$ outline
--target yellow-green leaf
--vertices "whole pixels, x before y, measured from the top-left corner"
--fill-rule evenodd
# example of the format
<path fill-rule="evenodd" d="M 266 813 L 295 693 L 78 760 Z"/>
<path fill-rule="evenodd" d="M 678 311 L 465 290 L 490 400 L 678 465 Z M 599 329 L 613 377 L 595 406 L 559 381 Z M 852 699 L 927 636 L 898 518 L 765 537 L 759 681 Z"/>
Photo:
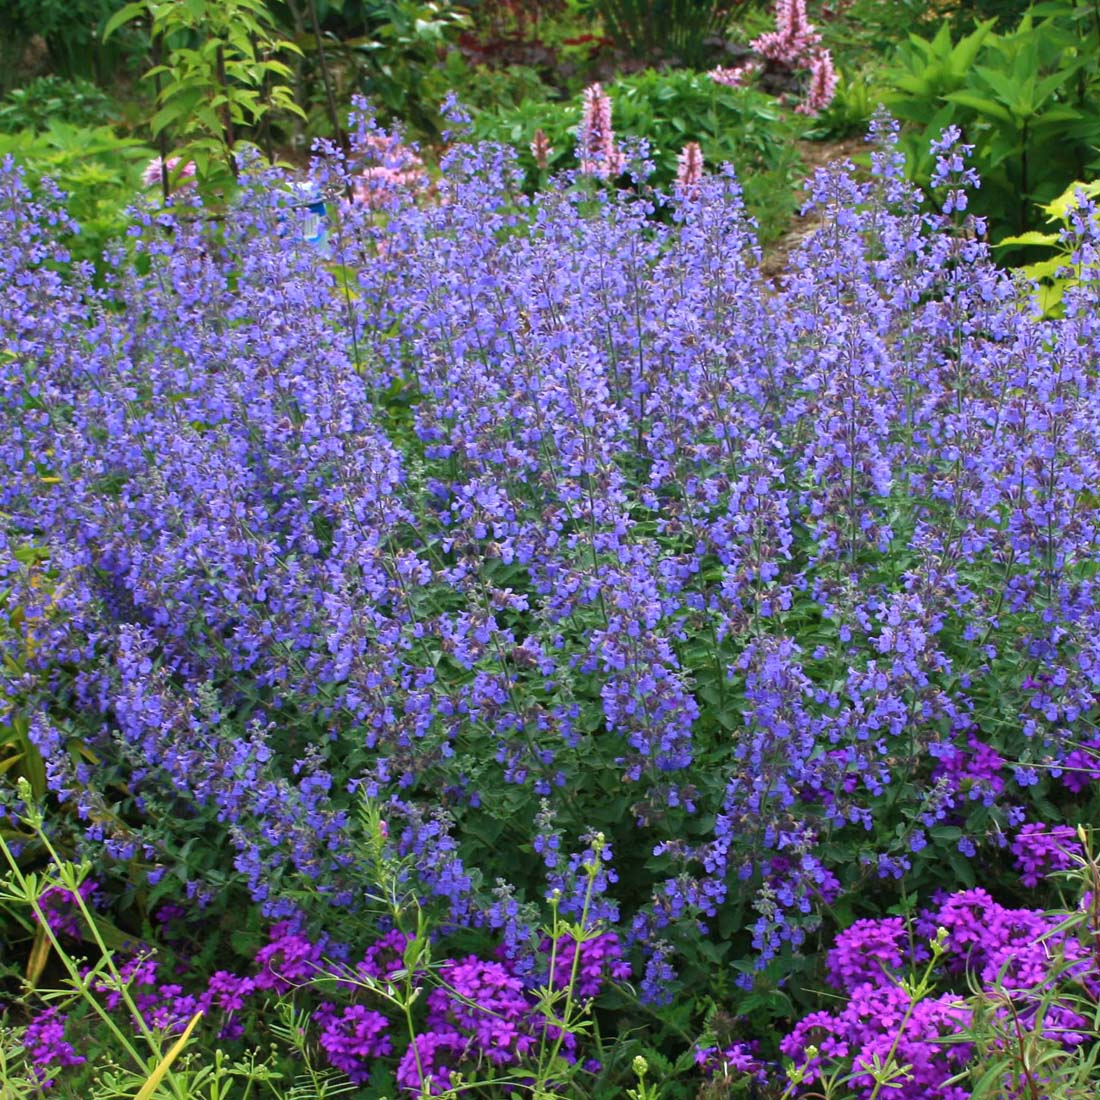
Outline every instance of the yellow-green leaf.
<path fill-rule="evenodd" d="M 173 1045 L 136 1095 L 135 1100 L 150 1100 L 158 1086 L 167 1074 L 173 1064 L 185 1047 L 193 1031 L 203 1016 L 203 1012 L 199 1011 L 195 1014 L 178 1040 Z"/>
<path fill-rule="evenodd" d="M 1001 247 L 1011 245 L 1057 245 L 1060 240 L 1059 235 L 1054 233 L 1042 233 L 1038 231 L 1029 231 L 1022 234 L 1007 237 L 996 243 L 993 247 Z"/>

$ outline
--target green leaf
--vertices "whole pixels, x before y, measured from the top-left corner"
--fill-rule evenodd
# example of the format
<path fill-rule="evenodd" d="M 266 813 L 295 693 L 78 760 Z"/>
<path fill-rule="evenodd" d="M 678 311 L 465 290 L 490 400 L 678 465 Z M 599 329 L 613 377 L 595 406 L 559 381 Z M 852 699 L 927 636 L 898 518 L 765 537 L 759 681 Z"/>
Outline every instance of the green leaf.
<path fill-rule="evenodd" d="M 1069 284 L 1068 280 L 1060 279 L 1049 285 L 1041 286 L 1038 291 L 1038 305 L 1045 315 L 1053 316 L 1060 312 L 1065 290 Z"/>
<path fill-rule="evenodd" d="M 1028 265 L 1023 269 L 1025 274 L 1030 278 L 1037 281 L 1056 276 L 1061 271 L 1067 267 L 1067 256 L 1061 255 L 1048 260 L 1038 262 Z"/>
<path fill-rule="evenodd" d="M 1012 113 L 991 99 L 969 92 L 964 91 L 947 94 L 944 98 L 949 102 L 968 107 L 977 112 L 1010 124 L 1014 121 Z"/>
<path fill-rule="evenodd" d="M 147 14 L 147 7 L 145 3 L 133 2 L 126 5 L 112 16 L 107 22 L 102 33 L 102 41 L 106 42 L 119 28 L 135 19 Z"/>
<path fill-rule="evenodd" d="M 1027 82 L 1020 83 L 1005 73 L 987 66 L 979 66 L 974 71 L 976 76 L 992 90 L 1003 106 L 1011 110 L 1017 110 L 1030 100 L 1030 96 L 1026 94 L 1028 90 Z"/>
<path fill-rule="evenodd" d="M 1094 198 L 1100 195 L 1100 180 L 1087 183 L 1079 180 L 1071 184 L 1066 189 L 1060 196 L 1039 208 L 1052 216 L 1047 220 L 1065 220 L 1070 210 L 1077 209 L 1079 205 L 1077 197 L 1077 192 L 1083 192 L 1086 198 Z"/>
<path fill-rule="evenodd" d="M 961 74 L 965 73 L 972 68 L 975 59 L 991 33 L 997 21 L 995 17 L 983 23 L 979 23 L 974 32 L 962 39 L 952 52 L 952 63 L 954 71 Z M 948 29 L 946 21 L 943 29 Z"/>
<path fill-rule="evenodd" d="M 1077 109 L 1067 105 L 1058 104 L 1051 107 L 1034 117 L 1031 124 L 1033 129 L 1036 130 L 1052 124 L 1079 120 L 1087 117 Z"/>
<path fill-rule="evenodd" d="M 996 243 L 993 247 L 1003 247 L 1011 245 L 1039 246 L 1058 245 L 1060 241 L 1060 235 L 1053 233 L 1044 233 L 1037 231 L 1028 231 L 1022 234 L 1006 237 Z"/>
<path fill-rule="evenodd" d="M 176 101 L 168 104 L 154 114 L 149 123 L 152 134 L 156 136 L 179 119 L 186 116 L 189 112 L 187 104 Z"/>
<path fill-rule="evenodd" d="M 946 861 L 950 866 L 958 883 L 962 884 L 964 889 L 973 888 L 976 884 L 974 870 L 969 860 L 965 859 L 958 851 L 951 851 L 946 854 Z"/>
<path fill-rule="evenodd" d="M 1064 85 L 1080 65 L 1075 64 L 1061 69 L 1037 84 L 1035 96 L 1036 103 L 1040 104 L 1050 97 L 1053 93 Z"/>

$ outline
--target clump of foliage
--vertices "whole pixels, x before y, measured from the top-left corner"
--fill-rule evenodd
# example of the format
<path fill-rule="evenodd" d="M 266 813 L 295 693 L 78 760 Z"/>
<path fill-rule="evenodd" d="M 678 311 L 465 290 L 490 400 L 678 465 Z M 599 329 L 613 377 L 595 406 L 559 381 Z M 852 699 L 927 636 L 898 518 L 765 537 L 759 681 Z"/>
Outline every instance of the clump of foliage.
<path fill-rule="evenodd" d="M 80 79 L 71 81 L 55 76 L 45 76 L 32 81 L 23 87 L 12 90 L 0 103 L 0 131 L 10 132 L 24 129 L 39 131 L 47 130 L 52 122 L 61 122 L 76 126 L 92 127 L 109 124 L 116 109 L 108 95 L 91 82 Z"/>
<path fill-rule="evenodd" d="M 631 56 L 651 62 L 658 56 L 672 57 L 686 66 L 700 66 L 711 39 L 720 36 L 737 10 L 745 8 L 750 0 L 591 0 L 589 7 L 598 15 L 605 30 Z"/>
<path fill-rule="evenodd" d="M 98 264 L 107 245 L 124 233 L 129 221 L 125 212 L 141 186 L 142 172 L 153 151 L 137 138 L 120 136 L 110 125 L 84 126 L 53 120 L 43 129 L 22 129 L 0 135 L 0 161 L 9 158 L 24 169 L 26 182 L 43 197 L 64 193 L 66 210 L 75 221 L 57 226 L 56 240 L 65 244 L 70 261 Z"/>
<path fill-rule="evenodd" d="M 1035 229 L 1036 206 L 1053 200 L 1071 179 L 1085 178 L 1100 169 L 1095 151 L 1100 142 L 1100 65 L 1097 60 L 1100 37 L 1100 18 L 1086 5 L 1065 2 L 1048 4 L 1024 16 L 1013 30 L 997 32 L 992 18 L 956 40 L 946 21 L 931 39 L 911 34 L 881 78 L 889 91 L 885 101 L 893 113 L 911 127 L 904 140 L 911 178 L 924 185 L 930 177 L 935 163 L 928 153 L 929 143 L 946 125 L 958 125 L 975 148 L 975 165 L 981 174 L 982 186 L 972 197 L 974 211 L 988 219 L 993 238 Z"/>
<path fill-rule="evenodd" d="M 431 190 L 403 185 L 397 143 L 360 116 L 348 158 L 333 149 L 313 166 L 313 187 L 342 196 L 369 178 L 369 201 L 333 201 L 327 246 L 320 250 L 283 172 L 246 165 L 233 206 L 210 220 L 193 190 L 136 213 L 101 291 L 60 273 L 66 218 L 7 169 L 0 185 L 0 439 L 7 631 L 2 696 L 41 760 L 49 843 L 86 862 L 120 932 L 144 941 L 161 906 L 179 905 L 199 926 L 190 946 L 194 983 L 171 998 L 204 997 L 217 971 L 256 981 L 251 965 L 268 949 L 274 973 L 319 954 L 353 965 L 401 921 L 362 904 L 394 892 L 378 871 L 377 843 L 448 959 L 494 960 L 527 1006 L 546 982 L 545 912 L 611 944 L 593 975 L 598 1026 L 578 1040 L 571 1095 L 692 1095 L 660 1050 L 692 1060 L 696 1025 L 711 1025 L 700 1074 L 735 1060 L 775 1058 L 767 1036 L 817 1007 L 815 948 L 859 922 L 943 907 L 943 895 L 980 888 L 1005 908 L 1057 859 L 1037 835 L 1096 815 L 1100 762 L 1100 532 L 1096 222 L 1075 222 L 1082 275 L 1057 319 L 1040 317 L 1028 287 L 994 264 L 967 204 L 967 149 L 953 129 L 933 149 L 935 214 L 905 182 L 895 134 L 880 124 L 870 179 L 842 165 L 816 175 L 807 198 L 821 220 L 777 286 L 760 274 L 757 242 L 734 174 L 695 172 L 664 195 L 647 184 L 642 158 L 622 155 L 592 95 L 582 171 L 558 177 L 533 199 L 508 148 L 454 140 Z M 384 984 L 313 1014 L 341 1058 L 401 1015 Z M 24 830 L 12 876 L 63 862 Z M 465 1044 L 486 1022 L 466 999 L 439 1009 Z M 441 1040 L 432 1053 L 440 1070 L 488 1071 Z M 10 828 L 28 817 L 26 784 L 5 793 Z M 364 798 L 379 811 L 366 845 L 355 822 Z M 525 1015 L 499 1052 L 533 1038 Z M 16 941 L 33 948 L 36 932 L 26 915 Z M 410 957 L 390 984 L 418 972 Z"/>
<path fill-rule="evenodd" d="M 644 139 L 653 170 L 650 182 L 659 188 L 668 189 L 676 177 L 683 148 L 691 141 L 699 145 L 705 163 L 713 168 L 729 162 L 738 172 L 747 206 L 760 225 L 763 239 L 770 240 L 784 229 L 797 204 L 796 181 L 800 162 L 796 143 L 809 127 L 801 116 L 791 114 L 769 96 L 755 90 L 723 86 L 701 72 L 648 70 L 618 79 L 607 86 L 615 130 L 623 138 Z M 583 112 L 583 96 L 570 103 L 525 101 L 516 107 L 475 112 L 473 127 L 477 137 L 514 144 L 527 173 L 528 186 L 534 188 L 552 172 L 573 168 Z M 542 161 L 531 147 L 540 131 L 550 152 Z"/>
<path fill-rule="evenodd" d="M 22 54 L 35 38 L 44 44 L 52 75 L 68 80 L 82 79 L 104 82 L 116 77 L 143 45 L 139 35 L 126 35 L 109 44 L 102 41 L 102 32 L 107 21 L 118 6 L 117 0 L 9 0 L 4 9 L 4 33 L 0 40 L 0 92 L 10 90 L 18 74 Z"/>
<path fill-rule="evenodd" d="M 258 127 L 272 110 L 302 114 L 286 83 L 291 71 L 278 55 L 297 48 L 277 35 L 275 22 L 263 0 L 228 0 L 216 3 L 161 3 L 156 0 L 136 0 L 119 9 L 104 27 L 104 39 L 136 21 L 147 24 L 154 50 L 154 63 L 145 75 L 155 86 L 156 110 L 149 121 L 152 135 L 161 142 L 162 158 L 167 159 L 165 139 L 171 143 L 171 150 L 181 161 L 195 164 L 200 187 L 227 186 L 236 174 L 236 154 L 241 126 Z"/>
<path fill-rule="evenodd" d="M 455 45 L 460 33 L 470 26 L 470 15 L 463 6 L 432 0 L 371 0 L 362 3 L 288 0 L 270 6 L 285 36 L 301 53 L 293 62 L 294 101 L 307 114 L 306 126 L 291 118 L 295 139 L 305 143 L 306 136 L 336 138 L 342 128 L 339 113 L 354 95 L 367 94 L 385 119 L 409 128 L 421 137 L 436 142 L 440 136 L 439 104 L 463 70 Z"/>

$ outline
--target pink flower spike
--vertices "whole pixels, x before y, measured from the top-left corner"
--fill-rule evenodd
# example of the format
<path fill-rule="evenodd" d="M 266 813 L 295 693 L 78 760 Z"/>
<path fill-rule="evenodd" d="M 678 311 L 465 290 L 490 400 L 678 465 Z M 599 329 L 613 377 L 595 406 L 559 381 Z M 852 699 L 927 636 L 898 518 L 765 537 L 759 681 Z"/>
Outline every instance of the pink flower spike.
<path fill-rule="evenodd" d="M 760 62 L 750 61 L 734 67 L 718 67 L 708 72 L 708 76 L 717 83 L 731 87 L 738 87 L 743 86 L 746 79 L 759 71 L 761 67 Z"/>
<path fill-rule="evenodd" d="M 584 104 L 581 123 L 578 132 L 578 152 L 581 173 L 604 179 L 620 174 L 623 167 L 623 156 L 616 146 L 612 122 L 612 110 L 611 101 L 598 82 L 586 88 L 583 94 Z"/>
<path fill-rule="evenodd" d="M 700 145 L 696 142 L 689 142 L 684 147 L 678 159 L 678 168 L 676 180 L 677 189 L 686 195 L 693 197 L 698 193 L 698 185 L 702 177 L 704 160 Z"/>
<path fill-rule="evenodd" d="M 810 80 L 805 101 L 796 108 L 796 112 L 808 115 L 815 115 L 829 105 L 835 95 L 838 77 L 832 63 L 831 55 L 828 50 L 824 50 L 814 57 L 810 65 Z"/>
<path fill-rule="evenodd" d="M 169 157 L 165 163 L 159 156 L 152 159 L 144 170 L 142 178 L 144 186 L 149 187 L 159 184 L 162 178 L 162 163 L 166 165 L 170 183 L 178 179 L 178 184 L 181 186 L 193 180 L 196 174 L 196 167 L 194 163 L 189 161 L 180 168 L 181 158 L 177 157 Z"/>
<path fill-rule="evenodd" d="M 776 11 L 777 30 L 764 34 L 750 44 L 756 52 L 768 60 L 793 67 L 802 67 L 821 41 L 821 37 L 808 19 L 804 0 L 777 0 Z"/>
<path fill-rule="evenodd" d="M 547 136 L 541 128 L 536 131 L 530 146 L 531 151 L 537 166 L 540 170 L 544 170 L 548 167 L 549 161 L 554 152 Z"/>

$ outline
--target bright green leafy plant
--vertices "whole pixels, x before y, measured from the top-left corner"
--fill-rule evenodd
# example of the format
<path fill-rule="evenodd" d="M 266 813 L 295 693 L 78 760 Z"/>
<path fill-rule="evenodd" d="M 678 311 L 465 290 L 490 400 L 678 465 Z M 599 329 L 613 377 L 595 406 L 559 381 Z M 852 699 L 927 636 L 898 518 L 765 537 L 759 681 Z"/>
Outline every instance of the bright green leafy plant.
<path fill-rule="evenodd" d="M 975 29 L 955 42 L 948 22 L 930 40 L 911 34 L 883 76 L 889 109 L 910 128 L 903 140 L 911 177 L 922 184 L 930 178 L 935 164 L 928 151 L 930 141 L 948 125 L 957 125 L 975 149 L 975 165 L 982 179 L 982 188 L 972 198 L 972 210 L 988 218 L 991 237 L 1021 233 L 1033 227 L 1035 204 L 1052 200 L 1067 179 L 1082 176 L 1096 161 L 1095 147 L 1100 143 L 1100 90 L 1092 59 L 1098 32 L 1082 39 L 1074 6 L 1060 5 L 1041 21 L 1027 13 L 1013 31 L 997 33 L 993 19 L 978 24 Z"/>
<path fill-rule="evenodd" d="M 830 136 L 836 138 L 861 135 L 866 133 L 877 110 L 885 100 L 885 90 L 879 85 L 877 72 L 865 70 L 850 72 L 840 69 L 834 96 L 830 103 L 821 110 L 817 117 L 818 127 Z"/>
<path fill-rule="evenodd" d="M 1085 182 L 1075 181 L 1058 197 L 1040 208 L 1047 216 L 1045 221 L 1058 227 L 1049 231 L 1034 230 L 1021 234 L 1007 237 L 998 242 L 998 247 L 1019 247 L 1052 249 L 1053 254 L 1022 266 L 1022 272 L 1037 283 L 1039 305 L 1045 315 L 1057 316 L 1062 310 L 1062 300 L 1067 289 L 1077 284 L 1083 273 L 1084 266 L 1077 255 L 1072 234 L 1072 224 L 1074 216 L 1080 208 L 1082 199 L 1093 200 L 1100 196 L 1100 181 Z"/>
<path fill-rule="evenodd" d="M 66 209 L 81 225 L 79 234 L 62 234 L 72 259 L 100 263 L 105 244 L 120 235 L 126 224 L 125 210 L 140 188 L 143 168 L 154 151 L 137 138 L 119 136 L 110 126 L 82 127 L 54 120 L 42 131 L 27 129 L 0 135 L 0 159 L 8 155 L 25 168 L 27 181 L 39 192 L 48 179 L 66 195 Z"/>
<path fill-rule="evenodd" d="M 286 82 L 292 73 L 280 55 L 297 52 L 298 47 L 277 35 L 276 24 L 263 0 L 138 0 L 123 7 L 108 22 L 103 32 L 106 40 L 120 28 L 137 21 L 146 22 L 159 61 L 144 75 L 155 83 L 157 108 L 149 122 L 154 139 L 170 140 L 173 156 L 195 165 L 201 188 L 225 187 L 236 175 L 235 154 L 244 131 L 257 127 L 274 109 L 302 115 Z"/>

